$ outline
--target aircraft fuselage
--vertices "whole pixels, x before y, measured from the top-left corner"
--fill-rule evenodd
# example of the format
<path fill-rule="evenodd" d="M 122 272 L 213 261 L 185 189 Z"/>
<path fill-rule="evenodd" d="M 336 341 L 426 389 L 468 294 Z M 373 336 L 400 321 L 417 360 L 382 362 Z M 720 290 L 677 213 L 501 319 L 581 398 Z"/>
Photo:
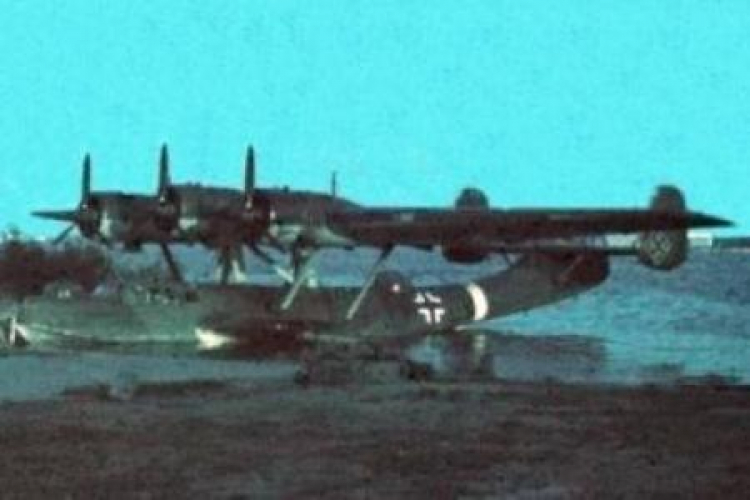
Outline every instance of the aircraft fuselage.
<path fill-rule="evenodd" d="M 188 293 L 169 290 L 143 290 L 133 295 L 126 292 L 110 297 L 87 297 L 64 299 L 42 297 L 27 301 L 24 317 L 19 319 L 35 334 L 47 332 L 69 334 L 66 338 L 98 336 L 109 341 L 155 338 L 185 340 L 196 334 L 202 342 L 216 345 L 223 342 L 251 342 L 270 334 L 294 336 L 304 335 L 311 339 L 374 342 L 450 331 L 482 321 L 560 301 L 599 285 L 608 275 L 608 260 L 604 255 L 568 256 L 529 255 L 523 258 L 510 267 L 472 282 L 425 287 L 414 286 L 405 276 L 392 270 L 380 273 L 356 315 L 349 318 L 347 312 L 361 289 L 348 287 L 304 288 L 289 310 L 280 311 L 278 305 L 287 287 L 271 286 L 224 285 L 202 286 Z"/>

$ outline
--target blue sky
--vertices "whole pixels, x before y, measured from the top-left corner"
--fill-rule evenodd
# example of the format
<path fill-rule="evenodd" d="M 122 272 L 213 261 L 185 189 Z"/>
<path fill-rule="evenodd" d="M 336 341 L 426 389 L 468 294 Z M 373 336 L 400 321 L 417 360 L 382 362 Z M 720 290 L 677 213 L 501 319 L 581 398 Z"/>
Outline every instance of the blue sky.
<path fill-rule="evenodd" d="M 260 184 L 327 190 L 330 170 L 338 170 L 343 194 L 365 204 L 448 205 L 463 186 L 483 186 L 496 206 L 644 205 L 656 184 L 667 182 L 683 186 L 691 206 L 735 219 L 743 231 L 750 231 L 750 205 L 747 201 L 750 147 L 750 2 L 742 1 L 434 1 L 212 1 L 208 2 L 71 0 L 64 2 L 0 1 L 0 164 L 4 175 L 0 188 L 0 224 L 14 223 L 43 234 L 57 233 L 59 226 L 27 216 L 33 208 L 65 208 L 77 204 L 81 158 L 87 150 L 94 156 L 94 187 L 150 192 L 155 189 L 157 149 L 164 140 L 171 145 L 174 179 L 241 186 L 244 149 L 249 141 L 257 147 Z"/>

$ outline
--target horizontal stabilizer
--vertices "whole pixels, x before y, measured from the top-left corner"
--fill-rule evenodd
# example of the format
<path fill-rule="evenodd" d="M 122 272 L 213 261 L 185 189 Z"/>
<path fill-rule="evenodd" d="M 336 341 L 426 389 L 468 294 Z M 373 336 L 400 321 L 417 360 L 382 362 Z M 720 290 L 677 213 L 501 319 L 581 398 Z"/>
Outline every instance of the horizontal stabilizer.
<path fill-rule="evenodd" d="M 728 221 L 700 213 L 688 212 L 684 197 L 678 189 L 670 186 L 661 186 L 652 199 L 649 209 L 637 214 L 633 212 L 634 222 L 639 219 L 643 229 L 632 242 L 609 244 L 605 237 L 595 236 L 558 239 L 535 239 L 518 242 L 492 244 L 491 248 L 493 252 L 517 254 L 527 254 L 536 253 L 570 255 L 598 254 L 612 256 L 635 256 L 645 266 L 661 270 L 670 270 L 676 268 L 685 261 L 688 251 L 687 228 L 694 227 L 713 227 L 727 225 Z"/>

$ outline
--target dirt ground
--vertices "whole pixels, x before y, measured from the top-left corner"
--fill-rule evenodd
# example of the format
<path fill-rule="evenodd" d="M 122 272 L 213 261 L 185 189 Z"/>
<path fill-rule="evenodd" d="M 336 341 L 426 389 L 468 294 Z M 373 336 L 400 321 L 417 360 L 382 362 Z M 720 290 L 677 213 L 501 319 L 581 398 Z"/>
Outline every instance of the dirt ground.
<path fill-rule="evenodd" d="M 750 488 L 750 388 L 718 385 L 636 388 L 505 382 L 357 384 L 301 387 L 290 382 L 228 383 L 216 381 L 142 385 L 123 398 L 112 398 L 105 386 L 74 390 L 55 400 L 7 403 L 0 405 L 0 482 L 3 498 L 120 498 L 587 498 L 745 498 Z"/>

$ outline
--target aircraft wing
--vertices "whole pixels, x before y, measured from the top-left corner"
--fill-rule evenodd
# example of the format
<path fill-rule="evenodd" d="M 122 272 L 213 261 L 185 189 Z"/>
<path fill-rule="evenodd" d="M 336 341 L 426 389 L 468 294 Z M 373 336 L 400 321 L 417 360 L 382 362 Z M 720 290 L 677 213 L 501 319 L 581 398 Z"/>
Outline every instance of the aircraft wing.
<path fill-rule="evenodd" d="M 536 240 L 615 234 L 639 233 L 653 231 L 685 230 L 691 228 L 723 227 L 732 224 L 726 220 L 698 212 L 658 210 L 654 209 L 582 209 L 562 210 L 558 209 L 468 210 L 415 208 L 411 209 L 358 209 L 331 214 L 328 223 L 332 229 L 358 243 L 375 246 L 402 245 L 424 248 L 470 241 L 509 245 Z"/>

